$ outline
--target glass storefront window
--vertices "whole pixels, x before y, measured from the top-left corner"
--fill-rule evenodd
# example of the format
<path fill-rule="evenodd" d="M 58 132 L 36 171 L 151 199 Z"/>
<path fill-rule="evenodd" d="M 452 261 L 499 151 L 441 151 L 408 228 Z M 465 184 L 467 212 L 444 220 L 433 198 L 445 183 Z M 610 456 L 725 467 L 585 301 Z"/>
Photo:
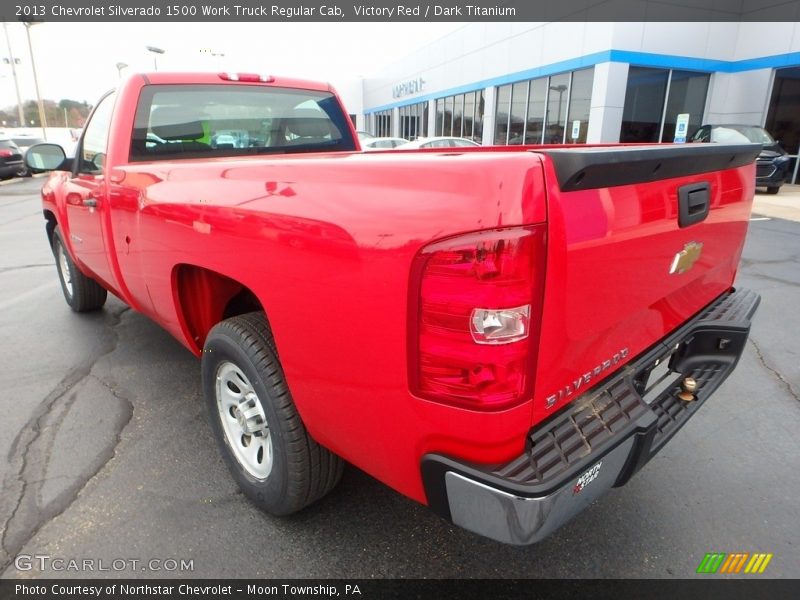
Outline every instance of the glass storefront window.
<path fill-rule="evenodd" d="M 559 144 L 564 142 L 567 132 L 571 133 L 571 126 L 567 121 L 568 113 L 570 120 L 580 120 L 579 134 L 574 140 L 566 138 L 566 142 L 585 143 L 588 127 L 594 71 L 593 67 L 586 69 L 497 87 L 496 117 L 494 144 Z"/>
<path fill-rule="evenodd" d="M 530 82 L 530 87 L 527 111 L 527 115 L 525 135 L 525 144 L 541 144 L 543 134 L 546 97 L 548 85 L 548 78 L 542 78 Z"/>
<path fill-rule="evenodd" d="M 434 135 L 462 137 L 473 139 L 479 143 L 482 134 L 483 102 L 483 90 L 438 99 L 435 101 L 436 113 L 436 125 Z"/>
<path fill-rule="evenodd" d="M 523 144 L 525 123 L 525 115 L 527 106 L 528 86 L 528 81 L 513 84 L 511 98 L 511 107 L 508 138 L 506 144 Z"/>
<path fill-rule="evenodd" d="M 498 88 L 495 115 L 495 127 L 494 144 L 499 145 L 506 145 L 508 137 L 508 124 L 512 85 L 506 85 Z"/>
<path fill-rule="evenodd" d="M 480 144 L 482 143 L 483 135 L 484 96 L 484 92 L 481 88 L 476 94 L 476 103 L 474 117 L 475 120 L 473 129 L 472 140 Z"/>
<path fill-rule="evenodd" d="M 569 73 L 556 76 L 550 77 L 549 92 L 547 106 L 545 128 L 545 143 L 554 144 L 558 144 L 563 143 L 565 131 L 566 112 L 568 99 L 567 93 L 569 89 Z"/>
<path fill-rule="evenodd" d="M 709 75 L 705 73 L 673 70 L 671 74 L 668 98 L 661 141 L 671 143 L 674 139 L 677 115 L 683 113 L 690 114 L 687 133 L 687 140 L 701 127 L 709 81 Z"/>
<path fill-rule="evenodd" d="M 463 118 L 464 110 L 463 104 L 464 102 L 464 95 L 459 95 L 454 97 L 453 120 L 453 126 L 451 135 L 459 137 L 462 135 Z"/>
<path fill-rule="evenodd" d="M 391 136 L 391 128 L 392 110 L 386 110 L 373 113 L 372 129 L 371 133 L 378 137 L 386 137 Z"/>
<path fill-rule="evenodd" d="M 473 139 L 474 114 L 475 106 L 475 92 L 471 92 L 464 95 L 464 117 L 463 124 L 464 122 L 462 137 Z"/>
<path fill-rule="evenodd" d="M 400 121 L 400 137 L 410 140 L 414 140 L 418 137 L 426 135 L 427 129 L 428 105 L 427 101 L 419 103 L 405 106 L 398 109 Z"/>
<path fill-rule="evenodd" d="M 664 102 L 669 74 L 667 70 L 638 67 L 630 67 L 629 71 L 620 137 L 620 142 L 657 142 L 659 138 Z"/>
<path fill-rule="evenodd" d="M 567 130 L 566 143 L 586 143 L 591 103 L 594 69 L 585 69 L 573 72 L 572 77 L 567 123 Z"/>
<path fill-rule="evenodd" d="M 774 82 L 765 127 L 770 134 L 791 154 L 797 154 L 800 150 L 800 68 L 796 67 L 776 69 Z"/>
<path fill-rule="evenodd" d="M 638 67 L 630 67 L 629 72 L 620 138 L 620 142 L 670 142 L 674 140 L 675 126 L 678 114 L 685 113 L 690 114 L 687 138 L 692 136 L 702 123 L 705 104 L 710 77 L 707 73 Z"/>

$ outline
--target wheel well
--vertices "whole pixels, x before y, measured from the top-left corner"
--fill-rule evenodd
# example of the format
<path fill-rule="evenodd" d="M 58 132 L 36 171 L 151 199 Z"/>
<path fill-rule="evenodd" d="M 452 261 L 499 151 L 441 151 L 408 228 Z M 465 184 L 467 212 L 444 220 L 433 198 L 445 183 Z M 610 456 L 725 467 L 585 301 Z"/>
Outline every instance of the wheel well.
<path fill-rule="evenodd" d="M 57 225 L 57 220 L 53 212 L 44 209 L 43 214 L 46 221 L 46 231 L 49 244 L 52 246 L 52 243 L 54 231 Z"/>
<path fill-rule="evenodd" d="M 202 349 L 207 335 L 211 328 L 222 320 L 245 313 L 264 310 L 262 305 L 254 293 L 247 287 L 231 278 L 202 267 L 183 264 L 175 268 L 174 284 L 177 308 L 180 317 L 189 337 L 194 343 L 198 352 Z"/>

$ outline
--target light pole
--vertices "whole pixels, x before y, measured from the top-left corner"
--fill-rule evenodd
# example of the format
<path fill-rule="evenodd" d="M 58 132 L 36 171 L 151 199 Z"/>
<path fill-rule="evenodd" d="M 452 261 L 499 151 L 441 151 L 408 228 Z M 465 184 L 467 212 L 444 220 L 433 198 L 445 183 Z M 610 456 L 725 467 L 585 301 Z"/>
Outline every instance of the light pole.
<path fill-rule="evenodd" d="M 20 95 L 18 82 L 15 65 L 18 63 L 18 59 L 15 59 L 12 52 L 6 22 L 3 22 L 3 28 L 7 43 L 8 54 L 8 58 L 3 60 L 11 65 L 12 74 L 14 81 L 17 103 L 19 123 L 19 127 L 25 127 L 25 121 L 22 102 Z"/>
<path fill-rule="evenodd" d="M 47 141 L 47 131 L 46 133 L 47 123 L 44 108 L 40 93 L 36 68 L 30 33 L 30 29 L 35 25 L 42 23 L 27 21 L 23 23 L 25 25 L 27 38 L 28 43 L 35 88 L 37 99 L 40 122 L 43 134 L 43 138 Z"/>
<path fill-rule="evenodd" d="M 152 46 L 146 46 L 146 49 L 150 52 L 154 54 L 154 70 L 156 71 L 158 70 L 157 63 L 157 56 L 165 54 L 165 50 L 158 47 Z"/>

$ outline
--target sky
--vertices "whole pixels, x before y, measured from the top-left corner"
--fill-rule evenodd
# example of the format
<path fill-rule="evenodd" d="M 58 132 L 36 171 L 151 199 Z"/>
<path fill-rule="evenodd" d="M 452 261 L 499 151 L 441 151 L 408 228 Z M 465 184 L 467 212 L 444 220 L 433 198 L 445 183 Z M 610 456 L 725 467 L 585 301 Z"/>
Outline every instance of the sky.
<path fill-rule="evenodd" d="M 45 23 L 31 27 L 30 32 L 42 99 L 59 100 L 66 98 L 94 103 L 99 96 L 115 86 L 119 76 L 117 62 L 129 65 L 125 70 L 152 70 L 154 55 L 146 50 L 146 45 L 164 49 L 165 53 L 157 57 L 159 70 L 218 71 L 255 72 L 333 82 L 365 76 L 464 25 L 460 23 L 79 23 Z M 7 30 L 13 56 L 18 59 L 17 74 L 22 100 L 36 99 L 25 27 L 20 23 L 7 23 Z M 17 105 L 11 67 L 0 60 L 0 108 Z M 0 59 L 8 57 L 7 38 L 0 27 Z M 202 48 L 225 56 L 220 58 L 201 53 Z"/>

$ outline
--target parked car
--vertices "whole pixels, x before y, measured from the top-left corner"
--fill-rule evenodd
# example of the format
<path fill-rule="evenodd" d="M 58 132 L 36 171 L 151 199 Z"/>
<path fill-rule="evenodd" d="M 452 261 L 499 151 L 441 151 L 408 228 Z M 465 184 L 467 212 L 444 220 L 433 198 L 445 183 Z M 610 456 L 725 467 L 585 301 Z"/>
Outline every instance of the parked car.
<path fill-rule="evenodd" d="M 19 176 L 28 177 L 35 171 L 31 169 L 25 164 L 24 159 L 28 149 L 32 146 L 45 142 L 45 140 L 40 137 L 32 136 L 14 136 L 10 138 L 17 145 L 23 154 L 23 164 L 20 171 L 17 173 Z"/>
<path fill-rule="evenodd" d="M 362 141 L 374 138 L 377 137 L 372 134 L 368 132 L 360 130 L 356 132 L 359 140 Z"/>
<path fill-rule="evenodd" d="M 442 136 L 419 138 L 400 147 L 399 149 L 406 150 L 418 149 L 435 148 L 443 149 L 447 148 L 466 147 L 471 147 L 480 146 L 480 144 L 466 138 Z"/>
<path fill-rule="evenodd" d="M 13 177 L 17 175 L 24 170 L 25 166 L 22 152 L 13 140 L 7 138 L 5 139 L 0 139 L 0 179 L 5 179 Z"/>
<path fill-rule="evenodd" d="M 388 150 L 393 149 L 410 142 L 404 138 L 384 137 L 374 137 L 359 141 L 363 150 Z"/>
<path fill-rule="evenodd" d="M 766 187 L 767 193 L 776 195 L 790 174 L 791 159 L 786 151 L 772 137 L 763 127 L 752 125 L 730 124 L 702 125 L 691 138 L 691 142 L 706 142 L 732 144 L 739 143 L 761 143 L 763 148 L 756 161 L 756 185 L 760 187 Z"/>
<path fill-rule="evenodd" d="M 32 147 L 27 159 L 57 170 L 42 187 L 44 225 L 66 302 L 75 313 L 101 309 L 109 291 L 165 328 L 197 357 L 211 431 L 234 480 L 256 505 L 275 516 L 293 513 L 325 496 L 338 483 L 346 460 L 461 527 L 503 542 L 528 545 L 544 538 L 613 487 L 622 486 L 672 438 L 732 372 L 745 347 L 759 294 L 733 286 L 754 196 L 738 184 L 752 175 L 760 146 L 711 144 L 529 149 L 523 146 L 452 151 L 458 138 L 435 151 L 362 153 L 342 102 L 327 84 L 256 76 L 161 72 L 130 76 L 96 105 L 73 161 L 54 143 Z M 271 114 L 271 136 L 259 147 L 213 149 L 200 139 L 229 125 L 231 113 L 244 131 L 262 131 L 264 114 Z M 694 424 L 701 429 L 724 426 L 713 411 Z M 171 116 L 154 121 L 151 107 L 168 104 Z M 677 474 L 676 486 L 704 485 Z M 148 132 L 167 142 L 148 148 Z M 700 461 L 709 449 L 698 446 L 692 453 Z"/>

